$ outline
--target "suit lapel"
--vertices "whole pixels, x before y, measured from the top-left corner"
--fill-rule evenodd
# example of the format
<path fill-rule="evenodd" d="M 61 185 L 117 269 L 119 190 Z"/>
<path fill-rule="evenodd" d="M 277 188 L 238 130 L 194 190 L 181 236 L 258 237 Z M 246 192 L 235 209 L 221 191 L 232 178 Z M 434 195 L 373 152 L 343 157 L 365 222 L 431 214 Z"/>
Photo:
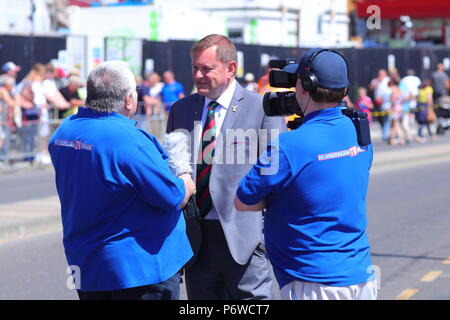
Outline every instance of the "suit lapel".
<path fill-rule="evenodd" d="M 194 102 L 193 109 L 191 114 L 193 117 L 192 121 L 201 121 L 202 119 L 202 114 L 205 101 L 205 97 L 197 94 L 197 98 L 195 104 Z"/>
<path fill-rule="evenodd" d="M 244 107 L 244 88 L 238 83 L 236 83 L 235 93 L 234 91 L 233 97 L 229 106 L 221 128 L 221 135 L 226 136 L 226 130 L 231 129 L 238 118 L 243 111 Z"/>
<path fill-rule="evenodd" d="M 244 88 L 238 83 L 236 83 L 236 88 L 229 106 L 228 107 L 220 132 L 220 136 L 217 141 L 215 154 L 215 163 L 225 163 L 227 160 L 223 158 L 226 156 L 227 136 L 227 129 L 233 129 L 237 120 L 239 116 L 245 114 L 244 101 Z M 215 170 L 213 165 L 211 176 L 214 175 Z"/>
<path fill-rule="evenodd" d="M 193 123 L 193 128 L 191 132 L 191 154 L 192 160 L 193 178 L 195 182 L 197 170 L 196 165 L 200 150 L 200 145 L 202 130 L 203 130 L 202 123 L 202 116 L 205 99 L 205 97 L 197 94 L 196 98 L 192 106 L 191 112 L 187 115 L 188 119 L 188 123 Z"/>

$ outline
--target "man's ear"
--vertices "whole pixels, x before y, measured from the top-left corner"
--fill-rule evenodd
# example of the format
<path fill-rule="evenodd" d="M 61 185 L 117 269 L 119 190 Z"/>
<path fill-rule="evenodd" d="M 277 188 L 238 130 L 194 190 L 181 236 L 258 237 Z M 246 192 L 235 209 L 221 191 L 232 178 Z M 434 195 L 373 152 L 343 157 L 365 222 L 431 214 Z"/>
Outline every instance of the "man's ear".
<path fill-rule="evenodd" d="M 236 74 L 237 67 L 237 63 L 234 61 L 232 61 L 228 63 L 227 69 L 227 73 L 231 76 L 235 76 Z"/>
<path fill-rule="evenodd" d="M 125 109 L 129 111 L 133 108 L 133 96 L 134 95 L 130 94 L 125 98 Z"/>
<path fill-rule="evenodd" d="M 124 109 L 123 109 L 125 114 L 124 115 L 128 117 L 132 116 L 134 113 L 133 94 L 128 94 L 130 95 L 127 95 L 124 101 Z"/>

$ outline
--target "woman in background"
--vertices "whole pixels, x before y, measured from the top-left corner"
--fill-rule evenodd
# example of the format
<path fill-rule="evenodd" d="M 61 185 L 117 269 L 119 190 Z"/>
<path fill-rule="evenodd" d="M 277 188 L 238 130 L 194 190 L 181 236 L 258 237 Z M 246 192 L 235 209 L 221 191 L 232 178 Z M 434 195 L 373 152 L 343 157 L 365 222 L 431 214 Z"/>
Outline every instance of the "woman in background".
<path fill-rule="evenodd" d="M 419 88 L 418 98 L 417 103 L 417 110 L 415 114 L 415 117 L 418 124 L 418 135 L 415 140 L 420 143 L 426 142 L 423 133 L 423 128 L 426 127 L 428 131 L 429 136 L 434 140 L 436 138 L 433 134 L 430 126 L 431 122 L 429 121 L 428 114 L 433 111 L 433 91 L 432 84 L 431 80 L 427 79 L 422 84 Z"/>

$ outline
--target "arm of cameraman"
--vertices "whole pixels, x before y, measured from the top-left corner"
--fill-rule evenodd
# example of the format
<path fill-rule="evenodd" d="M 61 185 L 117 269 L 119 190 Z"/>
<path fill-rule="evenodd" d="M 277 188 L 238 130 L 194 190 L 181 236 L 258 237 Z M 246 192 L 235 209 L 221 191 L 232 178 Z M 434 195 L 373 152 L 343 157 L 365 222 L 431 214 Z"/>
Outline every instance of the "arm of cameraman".
<path fill-rule="evenodd" d="M 293 177 L 291 168 L 284 153 L 281 152 L 276 145 L 270 145 L 257 162 L 241 180 L 238 186 L 234 202 L 235 208 L 239 211 L 259 211 L 266 208 L 266 200 L 270 193 L 280 193 L 289 183 Z"/>
<path fill-rule="evenodd" d="M 259 211 L 263 210 L 266 206 L 265 200 L 261 200 L 261 201 L 253 205 L 247 205 L 242 202 L 237 196 L 235 196 L 234 205 L 235 203 L 235 208 L 240 211 Z"/>

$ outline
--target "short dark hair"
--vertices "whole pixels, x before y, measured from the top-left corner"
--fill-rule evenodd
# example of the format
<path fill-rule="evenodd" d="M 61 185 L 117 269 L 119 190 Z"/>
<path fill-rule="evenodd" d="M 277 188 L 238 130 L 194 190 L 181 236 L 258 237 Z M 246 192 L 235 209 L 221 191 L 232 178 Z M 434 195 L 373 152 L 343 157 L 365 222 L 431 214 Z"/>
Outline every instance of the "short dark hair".
<path fill-rule="evenodd" d="M 346 96 L 347 92 L 347 88 L 337 89 L 328 89 L 319 87 L 315 90 L 310 92 L 310 96 L 313 101 L 317 103 L 337 103 L 341 102 L 344 97 Z"/>

